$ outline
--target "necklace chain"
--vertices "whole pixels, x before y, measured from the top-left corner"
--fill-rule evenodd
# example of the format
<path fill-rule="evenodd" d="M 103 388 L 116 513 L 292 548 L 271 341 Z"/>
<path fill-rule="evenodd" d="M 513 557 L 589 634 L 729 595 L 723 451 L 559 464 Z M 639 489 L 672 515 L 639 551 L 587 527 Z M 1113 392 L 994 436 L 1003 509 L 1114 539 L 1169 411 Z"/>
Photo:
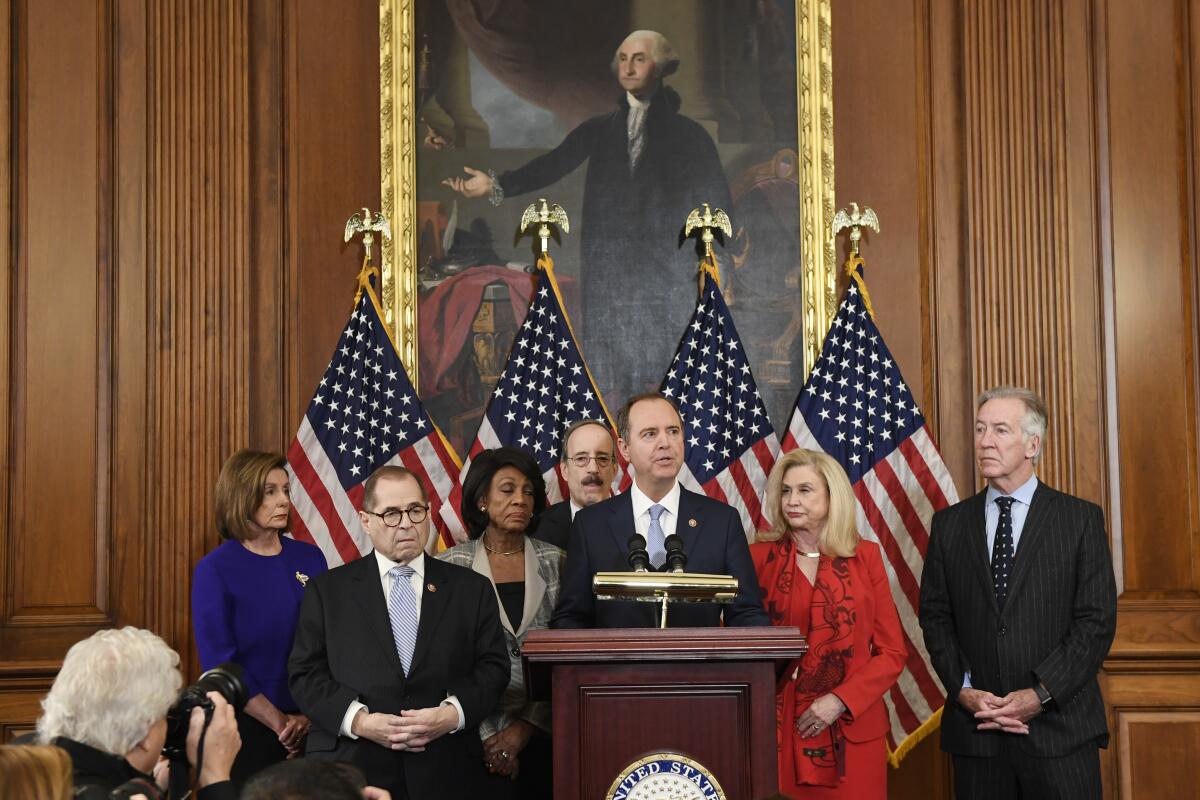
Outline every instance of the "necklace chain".
<path fill-rule="evenodd" d="M 502 551 L 492 547 L 487 542 L 486 537 L 483 537 L 482 541 L 485 548 L 489 553 L 491 553 L 502 556 L 507 556 L 523 552 L 524 548 L 524 542 L 522 541 L 521 545 L 516 549 L 508 551 Z"/>

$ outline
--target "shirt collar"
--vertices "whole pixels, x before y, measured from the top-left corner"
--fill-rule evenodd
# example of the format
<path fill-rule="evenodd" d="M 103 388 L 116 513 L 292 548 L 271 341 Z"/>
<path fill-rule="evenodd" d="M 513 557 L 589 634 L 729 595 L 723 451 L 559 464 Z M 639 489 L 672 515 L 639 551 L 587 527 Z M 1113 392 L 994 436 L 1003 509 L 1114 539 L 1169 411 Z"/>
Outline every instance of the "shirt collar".
<path fill-rule="evenodd" d="M 633 510 L 633 515 L 635 519 L 648 512 L 649 508 L 656 503 L 637 487 L 636 480 L 630 488 L 630 492 Z M 665 508 L 667 512 L 678 518 L 678 509 L 680 497 L 680 485 L 677 480 L 671 490 L 657 503 Z"/>
<path fill-rule="evenodd" d="M 1007 496 L 1011 497 L 1026 506 L 1030 506 L 1038 484 L 1036 475 L 1033 475 L 1023 484 Z M 999 497 L 1006 496 L 989 484 L 986 495 L 986 503 L 990 506 Z"/>
<path fill-rule="evenodd" d="M 644 100 L 640 100 L 631 93 L 627 91 L 626 96 L 628 102 L 631 109 L 635 108 L 639 108 L 644 110 L 648 108 L 651 102 L 651 99 Z"/>
<path fill-rule="evenodd" d="M 572 521 L 577 512 L 583 508 L 572 499 L 571 498 L 569 501 L 569 507 Z"/>
<path fill-rule="evenodd" d="M 393 561 L 382 554 L 377 549 L 374 552 L 376 558 L 379 574 L 381 579 L 388 574 L 393 567 L 402 566 L 397 562 Z M 419 579 L 423 579 L 424 573 L 424 554 L 422 551 L 408 563 Z"/>

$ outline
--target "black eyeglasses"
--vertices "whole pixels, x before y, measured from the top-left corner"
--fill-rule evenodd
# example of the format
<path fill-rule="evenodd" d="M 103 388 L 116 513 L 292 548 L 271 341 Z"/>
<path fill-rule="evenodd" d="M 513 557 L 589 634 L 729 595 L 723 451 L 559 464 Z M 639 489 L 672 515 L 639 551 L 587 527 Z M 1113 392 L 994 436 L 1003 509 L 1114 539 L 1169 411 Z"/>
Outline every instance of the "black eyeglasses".
<path fill-rule="evenodd" d="M 578 454 L 565 459 L 578 468 L 584 468 L 594 459 L 598 468 L 604 469 L 613 462 L 613 456 L 606 454 L 598 454 L 594 455 L 584 454 Z"/>
<path fill-rule="evenodd" d="M 426 519 L 429 509 L 429 505 L 415 505 L 405 509 L 389 509 L 382 513 L 363 510 L 368 514 L 380 518 L 387 527 L 392 528 L 398 527 L 402 523 L 403 516 L 407 515 L 408 519 L 414 524 L 419 524 Z"/>

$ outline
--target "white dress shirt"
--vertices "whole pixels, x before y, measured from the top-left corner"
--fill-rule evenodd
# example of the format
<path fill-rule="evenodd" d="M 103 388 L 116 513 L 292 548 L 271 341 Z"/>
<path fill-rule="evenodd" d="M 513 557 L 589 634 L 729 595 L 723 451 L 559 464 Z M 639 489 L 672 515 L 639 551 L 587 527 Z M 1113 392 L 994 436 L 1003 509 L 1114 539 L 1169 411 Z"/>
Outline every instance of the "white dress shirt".
<path fill-rule="evenodd" d="M 1016 501 L 1011 505 L 1012 541 L 1013 553 L 1015 558 L 1024 526 L 1038 483 L 1036 476 L 1031 476 L 1024 484 L 1008 495 Z M 1005 495 L 990 485 L 986 491 L 985 504 L 985 520 L 987 551 L 990 562 L 993 552 L 999 517 L 999 507 L 995 500 Z"/>
<path fill-rule="evenodd" d="M 420 553 L 407 564 L 413 569 L 413 574 L 408 579 L 414 592 L 417 618 L 419 623 L 424 587 L 424 573 L 425 557 L 424 553 Z M 381 590 L 386 604 L 395 580 L 390 573 L 391 569 L 400 565 L 375 550 L 373 554 L 379 571 Z M 352 721 L 360 709 L 370 712 L 360 700 L 356 699 L 350 703 L 343 718 L 339 734 L 354 739 L 360 738 L 352 732 Z M 465 714 L 456 696 L 450 695 L 442 702 L 452 704 L 458 713 L 458 723 L 454 732 L 462 730 L 465 725 Z"/>
<path fill-rule="evenodd" d="M 663 506 L 666 511 L 659 517 L 659 523 L 663 532 L 664 540 L 676 532 L 678 517 L 678 510 L 681 490 L 680 485 L 677 481 L 670 491 L 660 500 L 656 502 L 650 499 L 634 482 L 630 489 L 633 514 L 636 532 L 644 537 L 648 537 L 651 520 L 649 511 L 650 507 L 657 504 Z"/>

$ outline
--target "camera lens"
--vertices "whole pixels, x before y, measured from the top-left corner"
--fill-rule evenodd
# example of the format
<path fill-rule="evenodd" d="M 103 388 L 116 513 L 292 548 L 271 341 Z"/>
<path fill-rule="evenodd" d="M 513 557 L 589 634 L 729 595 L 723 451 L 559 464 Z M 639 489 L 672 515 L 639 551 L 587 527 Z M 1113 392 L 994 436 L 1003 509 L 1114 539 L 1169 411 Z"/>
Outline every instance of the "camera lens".
<path fill-rule="evenodd" d="M 238 712 L 242 711 L 248 699 L 243 670 L 240 666 L 232 662 L 226 662 L 203 673 L 192 687 L 203 697 L 210 691 L 216 691 Z"/>

